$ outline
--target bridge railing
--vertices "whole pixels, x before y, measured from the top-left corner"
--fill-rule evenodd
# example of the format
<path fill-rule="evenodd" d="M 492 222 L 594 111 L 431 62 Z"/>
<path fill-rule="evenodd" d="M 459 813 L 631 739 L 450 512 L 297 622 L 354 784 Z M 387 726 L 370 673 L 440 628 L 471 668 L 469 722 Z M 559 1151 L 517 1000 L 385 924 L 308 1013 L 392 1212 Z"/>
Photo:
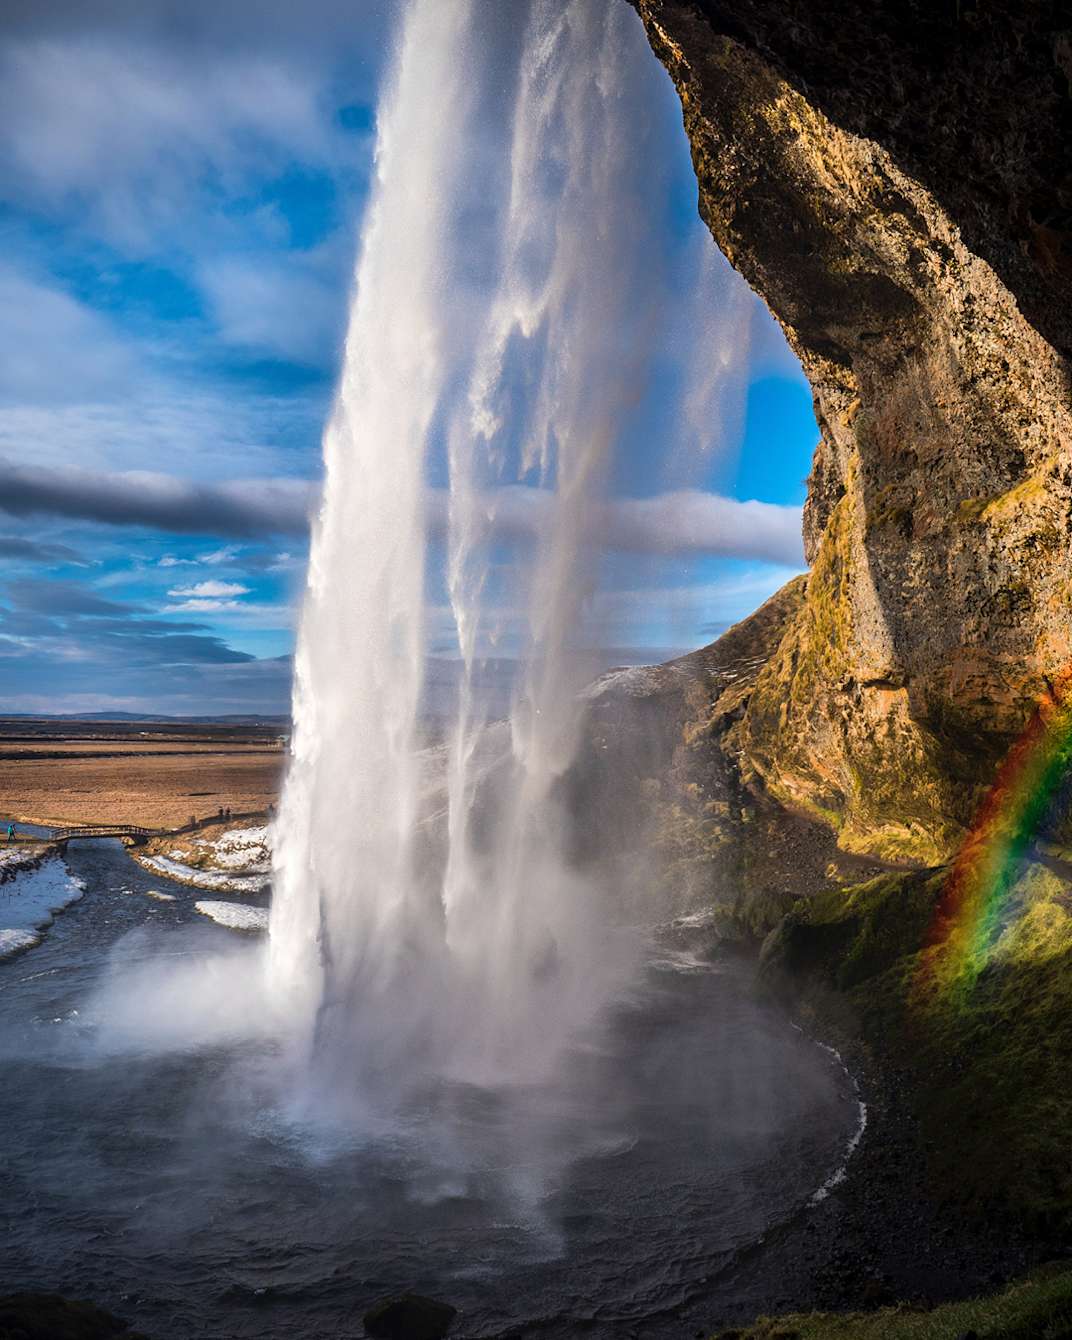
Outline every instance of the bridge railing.
<path fill-rule="evenodd" d="M 62 828 L 53 830 L 51 841 L 66 841 L 79 838 L 97 837 L 124 836 L 147 838 L 164 834 L 170 830 L 151 829 L 135 825 L 93 825 Z"/>
<path fill-rule="evenodd" d="M 201 818 L 193 818 L 184 825 L 174 828 L 153 828 L 129 824 L 70 826 L 53 830 L 48 840 L 55 842 L 65 842 L 82 838 L 129 837 L 145 840 L 155 837 L 177 836 L 182 834 L 199 831 L 207 827 L 253 819 L 272 820 L 276 815 L 273 807 L 268 810 L 241 812 L 217 812 Z"/>

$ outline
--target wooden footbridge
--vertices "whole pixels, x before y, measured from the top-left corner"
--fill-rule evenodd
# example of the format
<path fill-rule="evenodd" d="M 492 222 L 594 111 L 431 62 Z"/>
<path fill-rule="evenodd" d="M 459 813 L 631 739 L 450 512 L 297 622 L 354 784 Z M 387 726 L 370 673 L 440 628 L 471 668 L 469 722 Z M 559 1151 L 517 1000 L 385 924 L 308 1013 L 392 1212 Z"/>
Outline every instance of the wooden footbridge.
<path fill-rule="evenodd" d="M 152 828 L 129 824 L 72 826 L 54 829 L 46 840 L 64 848 L 69 841 L 92 839 L 118 839 L 127 841 L 131 846 L 142 846 L 152 838 L 163 837 L 176 837 L 211 826 L 224 825 L 236 821 L 257 820 L 270 821 L 274 816 L 274 809 L 244 812 L 219 811 L 199 819 L 193 818 L 186 824 L 176 828 Z M 17 839 L 27 840 L 22 834 Z"/>
<path fill-rule="evenodd" d="M 54 830 L 49 840 L 64 847 L 71 840 L 98 839 L 127 839 L 131 845 L 143 845 L 151 838 L 183 830 L 152 829 L 134 825 L 98 825 L 100 826 L 70 827 Z"/>

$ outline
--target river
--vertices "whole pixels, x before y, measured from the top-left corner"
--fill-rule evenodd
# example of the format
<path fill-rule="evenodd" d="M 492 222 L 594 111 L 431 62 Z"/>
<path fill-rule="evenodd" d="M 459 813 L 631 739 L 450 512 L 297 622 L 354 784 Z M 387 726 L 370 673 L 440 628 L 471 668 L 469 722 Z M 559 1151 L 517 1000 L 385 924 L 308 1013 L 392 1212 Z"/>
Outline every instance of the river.
<path fill-rule="evenodd" d="M 549 1086 L 499 1092 L 440 1082 L 388 1127 L 368 1121 L 352 1130 L 309 1123 L 270 1086 L 271 1043 L 227 1039 L 187 1046 L 102 1045 L 101 984 L 218 954 L 237 965 L 260 948 L 196 914 L 197 892 L 142 871 L 116 843 L 71 843 L 67 863 L 86 884 L 85 897 L 58 916 L 38 948 L 0 964 L 0 1126 L 5 1136 L 0 1178 L 1 1289 L 42 1288 L 88 1298 L 125 1316 L 154 1340 L 281 1336 L 299 1340 L 356 1334 L 361 1313 L 378 1297 L 409 1288 L 449 1301 L 463 1313 L 455 1330 L 467 1336 L 680 1336 L 679 1310 L 689 1301 L 709 1295 L 714 1316 L 733 1305 L 731 1263 L 773 1227 L 798 1214 L 841 1161 L 859 1121 L 858 1099 L 840 1062 L 754 993 L 752 963 L 722 948 L 701 923 L 663 927 L 635 990 L 619 1004 L 601 1043 L 577 1050 Z"/>

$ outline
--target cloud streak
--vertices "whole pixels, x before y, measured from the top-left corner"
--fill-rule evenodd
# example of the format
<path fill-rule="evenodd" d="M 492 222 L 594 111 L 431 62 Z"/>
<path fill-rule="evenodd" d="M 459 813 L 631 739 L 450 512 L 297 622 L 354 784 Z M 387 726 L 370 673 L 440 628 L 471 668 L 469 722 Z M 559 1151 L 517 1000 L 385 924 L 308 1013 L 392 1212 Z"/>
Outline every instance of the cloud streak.
<path fill-rule="evenodd" d="M 594 542 L 616 551 L 645 554 L 721 556 L 755 560 L 804 567 L 801 508 L 751 500 L 741 501 L 709 492 L 685 489 L 642 498 L 619 498 L 602 503 L 594 510 L 590 532 Z M 512 486 L 485 493 L 483 501 L 484 518 L 491 535 L 503 538 L 540 538 L 552 517 L 553 495 L 541 489 Z M 448 502 L 446 494 L 434 490 L 428 501 L 434 526 L 445 528 Z"/>
<path fill-rule="evenodd" d="M 214 579 L 209 579 L 190 585 L 171 588 L 168 592 L 169 596 L 179 598 L 222 598 L 240 596 L 250 594 L 250 588 L 239 583 L 219 581 Z"/>
<path fill-rule="evenodd" d="M 113 525 L 235 537 L 306 534 L 319 489 L 309 481 L 252 479 L 213 483 L 185 481 L 169 475 L 146 472 L 106 473 L 67 467 L 44 470 L 0 462 L 0 509 L 16 516 L 49 515 Z M 678 490 L 645 498 L 608 500 L 593 514 L 592 541 L 614 551 L 650 554 L 726 556 L 804 567 L 800 508 L 753 501 L 741 501 L 697 490 Z M 480 503 L 489 539 L 529 541 L 541 538 L 551 515 L 551 494 L 541 489 L 513 486 L 486 491 Z M 441 535 L 446 529 L 449 500 L 445 490 L 431 489 L 426 497 L 432 533 Z M 191 588 L 183 595 L 223 595 Z M 164 566 L 178 566 L 178 560 L 164 559 Z"/>
<path fill-rule="evenodd" d="M 90 565 L 90 561 L 74 548 L 61 544 L 43 543 L 20 536 L 0 535 L 0 559 L 46 565 L 69 565 L 85 567 Z"/>
<path fill-rule="evenodd" d="M 121 526 L 138 526 L 171 532 L 245 537 L 262 534 L 305 534 L 310 510 L 316 495 L 315 488 L 306 481 L 259 479 L 203 483 L 152 472 L 92 472 L 73 467 L 59 467 L 46 470 L 0 461 L 0 476 L 3 482 L 0 509 L 14 516 L 48 515 Z"/>

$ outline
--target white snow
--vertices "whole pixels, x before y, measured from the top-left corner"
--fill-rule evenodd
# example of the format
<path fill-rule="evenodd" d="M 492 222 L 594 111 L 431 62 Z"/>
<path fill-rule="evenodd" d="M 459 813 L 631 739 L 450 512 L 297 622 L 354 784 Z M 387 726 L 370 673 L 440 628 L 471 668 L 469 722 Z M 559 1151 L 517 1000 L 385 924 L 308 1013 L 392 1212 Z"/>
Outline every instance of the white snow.
<path fill-rule="evenodd" d="M 0 868 L 18 864 L 27 858 L 28 854 L 26 847 L 14 846 L 0 849 Z"/>
<path fill-rule="evenodd" d="M 61 859 L 48 859 L 37 868 L 19 873 L 14 879 L 0 885 L 0 959 L 38 943 L 41 938 L 39 932 L 50 924 L 54 914 L 82 897 L 85 886 L 83 882 L 70 874 Z"/>
<path fill-rule="evenodd" d="M 162 901 L 176 901 L 176 895 L 153 889 L 144 890 L 146 896 L 155 900 Z"/>
<path fill-rule="evenodd" d="M 598 699 L 609 693 L 622 693 L 631 697 L 647 697 L 665 687 L 667 679 L 667 667 L 655 665 L 646 665 L 612 669 L 601 675 L 584 688 L 578 696 L 583 700 Z"/>
<path fill-rule="evenodd" d="M 10 956 L 40 943 L 42 937 L 39 932 L 30 930 L 10 929 L 0 930 L 0 959 Z"/>
<path fill-rule="evenodd" d="M 212 901 L 199 901 L 194 905 L 197 911 L 227 928 L 249 932 L 268 931 L 268 909 L 241 904 Z"/>
<path fill-rule="evenodd" d="M 218 850 L 257 848 L 267 848 L 269 844 L 269 829 L 267 825 L 263 826 L 226 830 L 214 844 Z"/>
<path fill-rule="evenodd" d="M 214 842 L 204 839 L 198 839 L 198 845 L 208 848 L 211 854 L 210 859 L 217 867 L 242 870 L 250 874 L 257 873 L 269 874 L 270 868 L 269 829 L 265 826 L 253 828 L 227 830 Z"/>
<path fill-rule="evenodd" d="M 263 875 L 242 876 L 192 867 L 163 856 L 146 856 L 137 858 L 143 866 L 169 878 L 201 888 L 223 892 L 255 892 L 261 890 L 266 882 Z"/>
<path fill-rule="evenodd" d="M 271 859 L 268 827 L 233 829 L 223 832 L 217 839 L 195 838 L 196 854 L 180 849 L 173 849 L 166 855 L 138 855 L 137 859 L 146 868 L 197 888 L 233 893 L 258 892 L 267 884 L 271 869 Z"/>

